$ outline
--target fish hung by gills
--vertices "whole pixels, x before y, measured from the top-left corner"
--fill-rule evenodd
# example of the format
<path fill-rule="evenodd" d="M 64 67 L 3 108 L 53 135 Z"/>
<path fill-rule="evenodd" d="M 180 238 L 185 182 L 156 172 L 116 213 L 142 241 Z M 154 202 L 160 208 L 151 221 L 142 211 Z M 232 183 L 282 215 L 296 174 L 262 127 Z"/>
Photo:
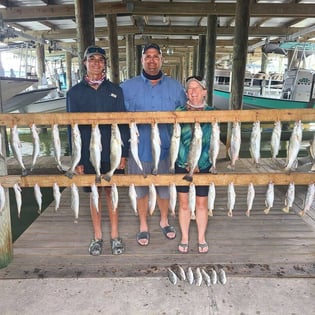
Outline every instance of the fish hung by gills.
<path fill-rule="evenodd" d="M 308 187 L 305 199 L 304 207 L 302 211 L 299 212 L 300 217 L 301 216 L 304 216 L 310 209 L 314 200 L 315 196 L 315 185 L 313 182 L 309 184 Z"/>
<path fill-rule="evenodd" d="M 22 152 L 22 145 L 20 141 L 17 125 L 14 125 L 10 130 L 10 145 L 14 156 L 22 170 L 22 176 L 26 176 L 28 173 L 23 161 Z"/>
<path fill-rule="evenodd" d="M 294 182 L 290 182 L 292 183 L 289 183 L 287 193 L 286 191 L 285 202 L 285 207 L 281 210 L 286 213 L 289 213 L 289 208 L 293 206 L 293 204 L 295 197 L 295 186 Z"/>
<path fill-rule="evenodd" d="M 39 136 L 36 125 L 33 123 L 31 127 L 32 141 L 33 145 L 32 162 L 30 169 L 31 173 L 32 172 L 34 168 L 38 157 L 40 153 L 40 141 Z"/>
<path fill-rule="evenodd" d="M 220 149 L 220 127 L 218 123 L 217 122 L 213 122 L 215 123 L 212 123 L 212 129 L 210 141 L 210 157 L 212 165 L 211 169 L 210 167 L 210 172 L 213 173 L 217 173 L 216 166 L 217 157 L 218 157 Z"/>
<path fill-rule="evenodd" d="M 253 123 L 253 125 L 250 140 L 250 154 L 254 163 L 257 166 L 255 167 L 259 167 L 260 154 L 261 134 L 261 130 L 260 123 L 261 122 L 257 121 Z"/>
<path fill-rule="evenodd" d="M 78 188 L 75 183 L 72 183 L 71 186 L 71 209 L 73 210 L 75 219 L 74 222 L 74 223 L 78 223 L 79 211 L 79 193 Z"/>
<path fill-rule="evenodd" d="M 2 215 L 3 210 L 4 212 L 5 204 L 5 191 L 2 185 L 0 183 L 0 215 Z"/>
<path fill-rule="evenodd" d="M 90 143 L 89 147 L 90 155 L 90 161 L 96 173 L 95 182 L 96 183 L 100 183 L 101 181 L 101 175 L 100 171 L 101 163 L 101 156 L 102 148 L 101 137 L 101 133 L 98 124 L 97 124 L 93 126 L 92 126 Z"/>
<path fill-rule="evenodd" d="M 233 170 L 235 169 L 236 160 L 240 159 L 239 158 L 239 155 L 241 143 L 241 126 L 239 122 L 235 121 L 232 128 L 231 134 L 230 147 L 228 151 L 229 156 L 231 161 L 227 168 L 229 168 Z"/>
<path fill-rule="evenodd" d="M 170 167 L 169 172 L 172 174 L 176 173 L 175 172 L 175 163 L 177 159 L 179 150 L 181 133 L 181 128 L 180 123 L 177 123 L 177 122 L 173 124 L 173 130 L 170 147 Z"/>
<path fill-rule="evenodd" d="M 208 197 L 208 216 L 213 216 L 214 204 L 216 196 L 215 184 L 213 182 L 209 184 Z"/>
<path fill-rule="evenodd" d="M 130 184 L 129 189 L 129 196 L 132 207 L 132 208 L 134 211 L 135 215 L 138 215 L 137 206 L 137 195 L 134 183 Z"/>
<path fill-rule="evenodd" d="M 81 159 L 81 150 L 82 144 L 80 131 L 77 123 L 72 126 L 71 140 L 72 138 L 72 147 L 71 166 L 69 170 L 67 171 L 65 175 L 70 178 L 71 178 L 76 174 L 75 169 L 76 167 L 79 163 Z"/>
<path fill-rule="evenodd" d="M 60 206 L 61 196 L 59 185 L 55 182 L 53 185 L 53 194 L 55 202 L 55 211 L 57 211 L 58 210 Z"/>
<path fill-rule="evenodd" d="M 55 160 L 57 163 L 57 169 L 61 172 L 65 171 L 64 170 L 64 167 L 62 166 L 61 159 L 61 144 L 59 130 L 58 124 L 53 124 L 52 127 L 52 139 L 54 156 Z"/>
<path fill-rule="evenodd" d="M 264 213 L 267 214 L 268 214 L 270 210 L 273 206 L 274 198 L 274 185 L 271 181 L 268 185 L 268 187 L 266 193 L 265 203 L 266 207 L 264 210 Z"/>
<path fill-rule="evenodd" d="M 273 160 L 275 160 L 278 154 L 279 153 L 281 140 L 282 126 L 280 121 L 276 121 L 274 124 L 274 125 L 271 138 L 271 155 Z"/>
<path fill-rule="evenodd" d="M 34 186 L 34 193 L 36 201 L 38 205 L 38 213 L 41 214 L 42 206 L 42 195 L 39 184 L 37 182 Z"/>
<path fill-rule="evenodd" d="M 153 123 L 151 129 L 151 142 L 152 150 L 153 168 L 152 173 L 153 175 L 157 175 L 158 171 L 158 166 L 160 158 L 161 150 L 161 143 L 158 125 L 157 123 Z"/>
<path fill-rule="evenodd" d="M 233 216 L 233 211 L 235 203 L 236 194 L 235 193 L 234 184 L 232 181 L 228 186 L 228 199 L 227 204 L 228 212 L 228 216 L 231 217 Z"/>
<path fill-rule="evenodd" d="M 139 168 L 143 173 L 144 177 L 145 175 L 142 164 L 139 158 L 138 152 L 139 132 L 137 126 L 135 122 L 131 122 L 129 125 L 130 131 L 130 141 L 129 139 L 130 145 L 130 151 L 133 158 L 135 162 Z"/>
<path fill-rule="evenodd" d="M 13 186 L 13 187 L 15 194 L 17 208 L 18 214 L 18 218 L 20 218 L 22 203 L 22 193 L 21 195 L 22 190 L 20 186 L 19 187 L 18 183 L 15 183 Z"/>
<path fill-rule="evenodd" d="M 249 183 L 248 187 L 247 196 L 247 207 L 246 216 L 250 217 L 250 212 L 252 208 L 254 199 L 255 197 L 255 191 L 253 183 Z"/>

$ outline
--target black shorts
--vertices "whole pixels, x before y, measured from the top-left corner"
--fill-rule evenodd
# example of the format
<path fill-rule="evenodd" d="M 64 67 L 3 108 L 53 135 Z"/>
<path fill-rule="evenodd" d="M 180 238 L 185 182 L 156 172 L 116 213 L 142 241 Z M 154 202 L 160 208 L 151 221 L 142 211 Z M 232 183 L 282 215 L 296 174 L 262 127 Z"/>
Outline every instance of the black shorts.
<path fill-rule="evenodd" d="M 101 166 L 100 171 L 101 169 L 101 174 L 103 174 L 107 173 L 110 169 L 110 163 L 108 162 L 101 162 Z M 83 189 L 84 192 L 86 192 L 90 193 L 91 191 L 91 187 L 89 186 L 84 186 Z M 124 174 L 124 170 L 122 169 L 118 169 L 113 173 L 118 174 Z M 85 174 L 95 174 L 95 172 L 94 168 L 92 172 L 91 170 L 85 171 Z"/>
<path fill-rule="evenodd" d="M 196 186 L 196 196 L 208 196 L 208 194 L 209 186 Z M 176 186 L 177 192 L 188 193 L 189 191 L 189 185 L 187 186 Z M 178 167 L 180 166 L 175 165 L 175 173 L 178 174 L 186 174 L 188 173 L 186 169 L 184 168 Z M 208 173 L 210 169 L 210 166 L 207 168 L 199 171 L 199 173 Z"/>

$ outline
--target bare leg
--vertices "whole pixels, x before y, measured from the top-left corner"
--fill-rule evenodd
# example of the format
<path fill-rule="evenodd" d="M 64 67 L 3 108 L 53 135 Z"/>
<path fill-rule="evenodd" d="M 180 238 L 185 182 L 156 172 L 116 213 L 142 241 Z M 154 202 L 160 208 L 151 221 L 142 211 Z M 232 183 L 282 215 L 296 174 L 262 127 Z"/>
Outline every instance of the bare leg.
<path fill-rule="evenodd" d="M 198 232 L 198 244 L 206 244 L 205 235 L 207 227 L 208 221 L 208 220 L 207 197 L 196 196 L 196 220 Z M 204 253 L 208 252 L 208 246 L 199 246 L 199 252 Z"/>
<path fill-rule="evenodd" d="M 101 200 L 99 197 L 99 205 L 98 203 L 99 209 L 99 213 L 93 205 L 92 197 L 92 193 L 90 193 L 90 209 L 92 222 L 93 226 L 94 234 L 94 239 L 97 240 L 101 240 L 102 238 L 101 219 Z M 100 190 L 99 191 L 100 193 Z"/>
<path fill-rule="evenodd" d="M 111 195 L 111 187 L 106 187 L 104 188 L 105 192 L 105 198 L 108 211 L 109 215 L 110 225 L 111 232 L 110 230 L 111 238 L 113 239 L 118 237 L 119 236 L 118 229 L 118 209 L 115 211 L 113 211 Z"/>
<path fill-rule="evenodd" d="M 147 216 L 148 208 L 148 195 L 145 196 L 137 199 L 137 203 L 140 227 L 140 232 L 148 232 Z M 149 241 L 145 239 L 140 239 L 139 242 L 142 245 L 148 245 Z"/>
<path fill-rule="evenodd" d="M 178 194 L 179 208 L 179 221 L 181 232 L 181 240 L 179 246 L 179 251 L 182 252 L 187 252 L 188 250 L 188 246 L 187 247 L 181 246 L 181 244 L 186 244 L 188 245 L 189 241 L 189 229 L 191 217 L 191 213 L 189 207 L 188 197 L 188 193 L 183 193 L 179 192 Z"/>

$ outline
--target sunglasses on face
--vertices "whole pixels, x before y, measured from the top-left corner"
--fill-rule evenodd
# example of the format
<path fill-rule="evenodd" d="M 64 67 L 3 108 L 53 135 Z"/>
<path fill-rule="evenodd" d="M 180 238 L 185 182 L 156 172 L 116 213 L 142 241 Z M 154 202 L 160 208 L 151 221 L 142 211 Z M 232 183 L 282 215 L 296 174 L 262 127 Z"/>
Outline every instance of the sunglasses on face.
<path fill-rule="evenodd" d="M 200 76 L 189 76 L 186 80 L 186 84 L 189 80 L 194 79 L 198 81 L 200 82 L 204 79 Z"/>

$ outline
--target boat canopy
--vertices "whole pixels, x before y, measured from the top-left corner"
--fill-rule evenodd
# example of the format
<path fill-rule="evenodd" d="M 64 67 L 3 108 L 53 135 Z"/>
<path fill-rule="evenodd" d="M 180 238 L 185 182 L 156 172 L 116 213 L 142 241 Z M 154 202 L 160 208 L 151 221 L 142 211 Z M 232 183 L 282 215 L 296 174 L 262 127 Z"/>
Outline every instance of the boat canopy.
<path fill-rule="evenodd" d="M 286 50 L 314 50 L 315 52 L 315 43 L 307 42 L 294 42 L 288 41 L 290 42 L 285 42 L 281 43 L 279 47 Z"/>

